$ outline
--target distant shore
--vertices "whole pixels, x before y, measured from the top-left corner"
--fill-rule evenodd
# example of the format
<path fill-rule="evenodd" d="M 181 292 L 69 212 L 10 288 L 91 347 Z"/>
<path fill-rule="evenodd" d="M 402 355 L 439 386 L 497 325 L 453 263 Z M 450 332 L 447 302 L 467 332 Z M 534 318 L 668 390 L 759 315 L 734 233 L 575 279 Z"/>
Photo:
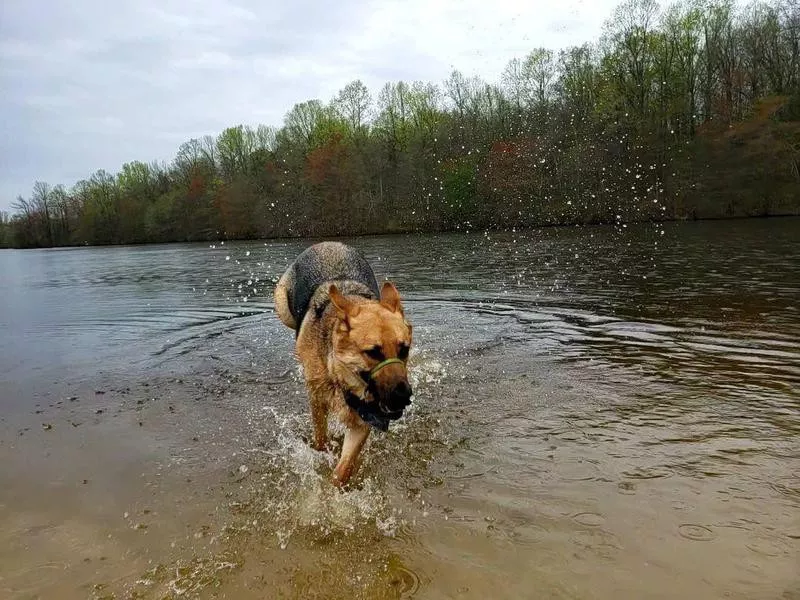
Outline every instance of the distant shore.
<path fill-rule="evenodd" d="M 792 0 L 778 0 L 746 7 L 724 3 L 678 3 L 660 8 L 654 2 L 619 5 L 607 23 L 602 40 L 563 49 L 532 48 L 524 57 L 511 58 L 496 84 L 454 70 L 442 83 L 388 81 L 375 96 L 360 79 L 348 83 L 330 100 L 313 99 L 295 104 L 279 127 L 241 124 L 182 144 L 171 162 L 128 161 L 117 174 L 99 170 L 69 188 L 38 181 L 27 198 L 20 196 L 12 205 L 13 214 L 0 212 L 0 246 L 35 247 L 287 238 L 522 228 L 557 225 L 800 215 L 800 30 Z"/>
<path fill-rule="evenodd" d="M 211 238 L 205 239 L 126 242 L 99 244 L 67 244 L 55 246 L 45 246 L 20 248 L 12 247 L 0 247 L 1 250 L 66 249 L 101 247 L 142 246 L 195 243 L 200 244 L 225 242 L 254 241 L 285 242 L 306 239 L 340 239 L 366 237 L 471 233 L 486 231 L 497 233 L 552 228 L 579 227 L 603 227 L 620 226 L 619 222 L 609 221 L 607 222 L 587 222 L 549 223 L 537 225 L 497 227 L 476 229 L 454 228 L 442 230 L 411 229 L 407 230 L 380 231 L 344 234 L 339 233 L 310 235 L 289 235 L 269 237 Z M 643 225 L 649 223 L 695 223 L 719 221 L 755 219 L 753 220 L 795 218 L 800 217 L 800 206 L 796 212 L 781 214 L 759 215 L 714 216 L 693 218 L 670 218 L 659 220 L 625 221 L 626 226 Z"/>

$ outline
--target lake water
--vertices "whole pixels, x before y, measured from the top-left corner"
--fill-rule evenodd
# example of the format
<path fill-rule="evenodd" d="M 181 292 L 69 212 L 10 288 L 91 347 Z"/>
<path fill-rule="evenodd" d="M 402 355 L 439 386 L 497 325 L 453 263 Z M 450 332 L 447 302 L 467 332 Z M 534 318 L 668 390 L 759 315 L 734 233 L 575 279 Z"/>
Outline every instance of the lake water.
<path fill-rule="evenodd" d="M 778 219 L 616 227 L 557 228 L 517 232 L 375 237 L 348 240 L 366 253 L 379 277 L 395 280 L 416 331 L 411 370 L 416 394 L 411 412 L 386 435 L 372 435 L 355 489 L 337 494 L 326 484 L 334 457 L 312 451 L 304 441 L 310 430 L 306 397 L 293 352 L 293 335 L 273 314 L 272 288 L 288 263 L 312 241 L 248 242 L 0 252 L 0 596 L 10 598 L 765 598 L 800 597 L 800 219 Z"/>

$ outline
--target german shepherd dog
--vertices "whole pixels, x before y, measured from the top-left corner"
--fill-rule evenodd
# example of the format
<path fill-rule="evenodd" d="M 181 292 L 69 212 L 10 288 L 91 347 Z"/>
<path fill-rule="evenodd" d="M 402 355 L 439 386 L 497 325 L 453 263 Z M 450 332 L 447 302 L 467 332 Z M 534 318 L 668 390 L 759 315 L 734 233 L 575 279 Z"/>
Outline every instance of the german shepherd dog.
<path fill-rule="evenodd" d="M 359 251 L 338 242 L 322 242 L 304 250 L 282 275 L 275 288 L 275 309 L 281 321 L 296 332 L 296 354 L 303 367 L 313 423 L 313 447 L 320 451 L 326 449 L 328 414 L 332 412 L 346 428 L 340 459 L 334 470 L 333 483 L 340 487 L 345 485 L 358 469 L 359 455 L 370 433 L 370 427 L 386 432 L 391 421 L 400 418 L 411 401 L 412 389 L 408 380 L 407 361 L 412 341 L 412 327 L 405 318 L 400 296 L 393 283 L 385 281 L 380 289 L 370 265 Z"/>

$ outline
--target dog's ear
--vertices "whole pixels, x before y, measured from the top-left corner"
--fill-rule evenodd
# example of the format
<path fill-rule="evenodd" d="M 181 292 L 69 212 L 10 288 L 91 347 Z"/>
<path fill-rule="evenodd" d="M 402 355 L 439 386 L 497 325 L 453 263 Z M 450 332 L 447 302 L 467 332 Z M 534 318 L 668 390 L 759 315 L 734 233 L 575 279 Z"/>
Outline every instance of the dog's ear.
<path fill-rule="evenodd" d="M 393 283 L 386 281 L 383 285 L 381 292 L 381 297 L 380 301 L 383 306 L 394 312 L 399 312 L 403 315 L 403 310 L 399 293 Z"/>
<path fill-rule="evenodd" d="M 337 316 L 347 324 L 348 317 L 355 316 L 358 311 L 358 307 L 353 302 L 349 300 L 343 295 L 335 284 L 331 284 L 329 288 L 329 296 L 337 312 Z"/>

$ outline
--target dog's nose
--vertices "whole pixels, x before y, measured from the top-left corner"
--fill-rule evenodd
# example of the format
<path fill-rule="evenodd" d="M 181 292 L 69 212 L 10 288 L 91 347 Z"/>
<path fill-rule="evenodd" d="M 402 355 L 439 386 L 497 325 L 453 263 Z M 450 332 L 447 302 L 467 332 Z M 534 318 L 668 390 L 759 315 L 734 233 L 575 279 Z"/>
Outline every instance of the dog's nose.
<path fill-rule="evenodd" d="M 400 381 L 393 390 L 391 395 L 392 403 L 393 405 L 405 407 L 411 403 L 410 399 L 413 392 L 409 384 L 405 381 Z"/>

